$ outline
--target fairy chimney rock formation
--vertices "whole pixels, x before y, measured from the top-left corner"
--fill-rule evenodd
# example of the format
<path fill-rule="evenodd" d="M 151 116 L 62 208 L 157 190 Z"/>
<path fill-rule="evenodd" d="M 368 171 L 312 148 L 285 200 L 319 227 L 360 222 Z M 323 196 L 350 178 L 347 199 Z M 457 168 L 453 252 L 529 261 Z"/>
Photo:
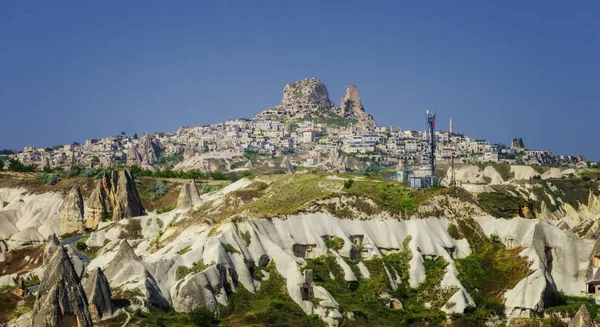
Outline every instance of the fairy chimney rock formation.
<path fill-rule="evenodd" d="M 358 87 L 355 85 L 349 85 L 347 88 L 345 93 L 341 100 L 340 106 L 338 114 L 343 117 L 354 118 L 358 120 L 360 125 L 367 127 L 374 127 L 375 123 L 372 116 L 366 113 L 360 99 Z"/>
<path fill-rule="evenodd" d="M 193 181 L 192 182 L 184 184 L 181 189 L 178 199 L 177 204 L 177 210 L 183 211 L 188 210 L 200 204 L 201 200 L 198 189 Z"/>
<path fill-rule="evenodd" d="M 45 267 L 43 276 L 37 292 L 36 299 L 32 315 L 32 326 L 75 326 L 82 327 L 93 326 L 92 319 L 89 311 L 87 299 L 78 277 L 73 268 L 73 266 L 64 248 L 60 245 L 54 252 Z"/>
<path fill-rule="evenodd" d="M 117 221 L 126 218 L 145 215 L 145 210 L 138 194 L 133 175 L 129 169 L 107 172 L 103 176 L 98 182 L 87 203 L 86 227 L 94 229 L 98 226 L 99 222 L 105 219 L 110 219 Z"/>
<path fill-rule="evenodd" d="M 84 226 L 84 202 L 79 185 L 75 185 L 70 191 L 64 200 L 59 210 L 59 231 L 60 235 L 71 233 L 83 232 Z"/>
<path fill-rule="evenodd" d="M 83 287 L 89 303 L 89 311 L 94 322 L 98 322 L 103 318 L 112 316 L 115 310 L 111 297 L 112 296 L 108 281 L 101 269 L 97 268 L 96 270 L 92 271 L 84 283 Z"/>
<path fill-rule="evenodd" d="M 48 238 L 47 240 L 44 248 L 43 261 L 45 264 L 52 256 L 52 255 L 59 246 L 60 248 L 60 242 L 56 235 L 57 234 L 51 234 Z"/>
<path fill-rule="evenodd" d="M 294 172 L 293 168 L 289 159 L 287 156 L 285 156 L 280 166 L 282 168 L 285 170 L 286 174 L 293 174 Z"/>
<path fill-rule="evenodd" d="M 593 327 L 595 326 L 593 322 L 590 314 L 585 304 L 582 304 L 576 314 L 572 319 L 568 326 L 569 327 Z"/>

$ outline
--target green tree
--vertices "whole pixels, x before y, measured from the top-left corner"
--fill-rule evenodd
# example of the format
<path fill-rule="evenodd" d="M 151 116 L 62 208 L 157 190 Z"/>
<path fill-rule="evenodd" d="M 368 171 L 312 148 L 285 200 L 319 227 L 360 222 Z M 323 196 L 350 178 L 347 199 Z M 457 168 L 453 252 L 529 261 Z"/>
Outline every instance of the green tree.
<path fill-rule="evenodd" d="M 15 158 L 16 159 L 10 159 L 9 162 L 9 170 L 15 172 L 32 172 L 36 169 L 35 168 L 34 166 L 29 166 L 25 165 Z"/>
<path fill-rule="evenodd" d="M 137 139 L 136 140 L 138 139 L 138 135 L 139 134 L 135 133 L 134 132 L 133 139 Z"/>

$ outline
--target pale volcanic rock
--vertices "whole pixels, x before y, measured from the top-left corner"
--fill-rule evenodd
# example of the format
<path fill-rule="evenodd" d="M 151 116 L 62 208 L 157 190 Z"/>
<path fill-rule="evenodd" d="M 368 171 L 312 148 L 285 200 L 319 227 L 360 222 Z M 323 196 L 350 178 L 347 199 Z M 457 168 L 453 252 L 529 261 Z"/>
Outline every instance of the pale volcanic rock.
<path fill-rule="evenodd" d="M 90 313 L 94 322 L 97 322 L 106 317 L 111 317 L 115 310 L 114 306 L 111 300 L 112 296 L 108 281 L 106 277 L 100 268 L 93 270 L 84 282 L 84 290 L 88 300 Z"/>
<path fill-rule="evenodd" d="M 164 297 L 153 276 L 149 273 L 141 259 L 137 256 L 132 248 L 126 240 L 121 240 L 118 251 L 104 271 L 106 278 L 113 287 L 121 287 L 125 290 L 130 289 L 139 289 L 142 293 L 144 302 L 147 302 L 152 305 L 162 307 L 168 307 L 168 302 Z"/>
<path fill-rule="evenodd" d="M 313 110 L 322 109 L 329 109 L 333 107 L 333 103 L 330 101 L 328 91 L 325 85 L 319 80 L 313 77 L 288 84 L 284 87 L 281 105 L 287 109 L 315 109 Z"/>
<path fill-rule="evenodd" d="M 193 181 L 189 183 L 183 184 L 178 198 L 177 205 L 177 211 L 185 211 L 190 209 L 200 204 L 201 200 L 199 192 L 194 182 Z"/>
<path fill-rule="evenodd" d="M 272 108 L 266 110 L 255 116 L 258 118 L 268 118 L 272 115 L 290 117 L 304 117 L 309 116 L 314 112 L 318 110 L 329 110 L 333 111 L 335 107 L 333 103 L 329 98 L 328 90 L 324 84 L 318 79 L 313 77 L 287 84 L 284 88 L 282 100 L 280 104 Z"/>
<path fill-rule="evenodd" d="M 79 185 L 75 185 L 68 194 L 61 206 L 59 210 L 59 231 L 60 235 L 82 232 L 84 228 L 84 202 Z"/>
<path fill-rule="evenodd" d="M 127 166 L 136 165 L 144 168 L 148 168 L 152 169 L 152 165 L 156 163 L 161 152 L 163 148 L 163 146 L 158 138 L 150 135 L 144 135 L 139 139 L 138 143 L 130 148 L 127 153 Z"/>
<path fill-rule="evenodd" d="M 86 224 L 88 228 L 96 228 L 100 222 L 105 218 L 112 218 L 115 222 L 125 218 L 146 215 L 145 211 L 137 191 L 133 176 L 130 170 L 125 169 L 104 174 L 98 182 L 87 203 L 87 209 Z M 108 216 L 112 213 L 112 217 Z"/>
<path fill-rule="evenodd" d="M 291 164 L 290 159 L 286 156 L 285 156 L 280 166 L 282 168 L 285 170 L 286 174 L 293 174 L 294 172 L 294 170 Z"/>
<path fill-rule="evenodd" d="M 32 316 L 32 326 L 76 326 L 81 327 L 94 325 L 89 311 L 87 299 L 79 279 L 67 254 L 64 248 L 58 247 L 46 265 L 44 273 L 37 294 Z"/>
<path fill-rule="evenodd" d="M 360 99 L 358 87 L 355 85 L 349 85 L 347 88 L 345 93 L 341 100 L 340 107 L 338 112 L 340 116 L 345 117 L 355 118 L 359 120 L 360 124 L 366 127 L 375 127 L 375 122 L 372 116 L 366 113 Z"/>
<path fill-rule="evenodd" d="M 576 314 L 572 319 L 568 326 L 569 327 L 594 327 L 595 325 L 587 308 L 585 304 L 582 304 Z"/>

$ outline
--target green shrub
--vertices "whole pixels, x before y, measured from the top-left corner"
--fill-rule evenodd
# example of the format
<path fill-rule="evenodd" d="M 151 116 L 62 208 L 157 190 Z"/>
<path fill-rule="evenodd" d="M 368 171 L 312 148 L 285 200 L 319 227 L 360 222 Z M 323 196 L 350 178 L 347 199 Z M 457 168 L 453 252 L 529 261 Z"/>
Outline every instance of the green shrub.
<path fill-rule="evenodd" d="M 228 243 L 223 243 L 223 246 L 225 250 L 229 253 L 239 253 L 239 252 L 235 247 Z"/>
<path fill-rule="evenodd" d="M 177 254 L 182 255 L 186 253 L 191 251 L 191 247 L 190 246 L 186 246 L 186 247 L 178 251 Z"/>
<path fill-rule="evenodd" d="M 345 180 L 344 183 L 344 188 L 346 188 L 347 189 L 351 187 L 354 181 L 353 179 L 347 179 L 349 180 Z"/>
<path fill-rule="evenodd" d="M 202 327 L 214 326 L 218 326 L 220 322 L 212 311 L 203 306 L 199 306 L 188 314 L 191 322 L 197 326 Z"/>
<path fill-rule="evenodd" d="M 80 240 L 76 242 L 76 246 L 75 246 L 77 250 L 81 251 L 85 251 L 88 247 L 86 243 Z"/>
<path fill-rule="evenodd" d="M 450 236 L 454 239 L 459 240 L 464 238 L 462 234 L 460 232 L 458 228 L 455 224 L 450 223 L 448 226 L 447 231 Z"/>
<path fill-rule="evenodd" d="M 330 249 L 339 250 L 343 247 L 344 243 L 345 243 L 343 239 L 336 236 L 334 237 L 325 239 L 324 241 L 327 248 Z"/>
<path fill-rule="evenodd" d="M 156 182 L 155 187 L 151 190 L 149 191 L 151 200 L 155 200 L 157 198 L 166 194 L 167 190 L 166 184 L 164 180 L 160 179 L 157 179 Z"/>
<path fill-rule="evenodd" d="M 178 267 L 176 271 L 176 279 L 179 280 L 190 274 L 193 274 L 201 272 L 208 268 L 211 265 L 206 265 L 203 260 L 199 260 L 201 261 L 193 262 L 192 267 L 180 266 Z"/>
<path fill-rule="evenodd" d="M 241 236 L 246 246 L 248 246 L 250 244 L 251 240 L 251 235 L 249 231 L 242 231 L 241 233 L 240 231 L 240 236 Z"/>
<path fill-rule="evenodd" d="M 58 183 L 61 179 L 61 175 L 58 172 L 51 175 L 49 175 L 46 181 L 47 184 L 50 185 L 54 185 Z"/>

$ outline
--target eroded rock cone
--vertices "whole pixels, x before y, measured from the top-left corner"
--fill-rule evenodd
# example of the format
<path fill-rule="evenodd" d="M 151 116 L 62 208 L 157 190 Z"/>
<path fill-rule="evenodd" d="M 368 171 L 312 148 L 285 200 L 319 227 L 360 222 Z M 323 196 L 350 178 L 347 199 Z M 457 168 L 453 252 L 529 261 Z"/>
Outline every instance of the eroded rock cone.
<path fill-rule="evenodd" d="M 127 169 L 104 174 L 98 182 L 87 203 L 87 209 L 86 226 L 93 229 L 97 228 L 99 222 L 106 218 L 116 221 L 126 218 L 145 215 L 145 210 L 139 197 L 132 173 Z"/>
<path fill-rule="evenodd" d="M 83 231 L 84 227 L 84 202 L 79 185 L 75 185 L 70 191 L 64 200 L 59 210 L 59 231 L 60 235 L 71 233 L 78 233 Z"/>
<path fill-rule="evenodd" d="M 194 182 L 190 182 L 183 185 L 178 198 L 177 207 L 178 210 L 183 211 L 188 210 L 201 203 L 201 201 L 199 193 L 197 188 Z"/>
<path fill-rule="evenodd" d="M 56 234 L 53 234 L 49 236 L 44 248 L 44 251 L 43 262 L 46 263 L 55 251 L 60 245 L 60 242 L 57 237 Z"/>
<path fill-rule="evenodd" d="M 119 251 L 108 265 L 104 272 L 107 279 L 113 287 L 119 287 L 127 284 L 128 287 L 136 287 L 151 305 L 162 307 L 168 307 L 168 302 L 164 297 L 154 277 L 149 273 L 141 259 L 135 253 L 133 249 L 126 240 L 122 240 L 119 246 Z"/>
<path fill-rule="evenodd" d="M 371 128 L 375 126 L 375 122 L 372 116 L 366 113 L 360 99 L 358 87 L 355 85 L 349 85 L 347 88 L 345 93 L 341 100 L 340 104 L 339 115 L 345 117 L 355 118 L 359 121 L 359 125 L 366 127 Z"/>
<path fill-rule="evenodd" d="M 92 271 L 84 283 L 83 287 L 88 300 L 90 313 L 94 322 L 98 322 L 104 317 L 109 317 L 113 315 L 114 311 L 114 307 L 111 299 L 112 295 L 110 289 L 108 281 L 106 277 L 100 268 L 95 269 L 97 270 Z"/>
<path fill-rule="evenodd" d="M 54 252 L 46 266 L 38 291 L 32 315 L 32 326 L 38 327 L 43 326 L 53 327 L 56 326 L 73 326 L 84 327 L 93 325 L 92 319 L 89 310 L 86 296 L 69 258 L 64 248 L 60 245 Z"/>
<path fill-rule="evenodd" d="M 285 156 L 282 162 L 280 167 L 284 169 L 287 175 L 288 174 L 293 174 L 294 172 L 293 168 L 289 159 L 287 156 Z"/>
<path fill-rule="evenodd" d="M 593 322 L 590 314 L 587 308 L 583 303 L 569 324 L 568 327 L 593 327 L 595 326 Z"/>

